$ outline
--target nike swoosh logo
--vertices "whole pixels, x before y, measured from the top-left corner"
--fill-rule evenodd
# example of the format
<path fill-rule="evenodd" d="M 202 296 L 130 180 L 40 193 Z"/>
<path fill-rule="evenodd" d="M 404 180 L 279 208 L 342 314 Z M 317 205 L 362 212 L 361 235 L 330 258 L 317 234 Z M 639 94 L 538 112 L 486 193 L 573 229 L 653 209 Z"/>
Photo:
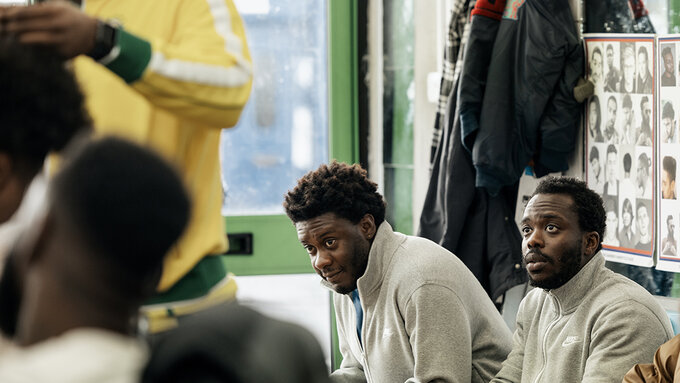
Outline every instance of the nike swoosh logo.
<path fill-rule="evenodd" d="M 568 336 L 562 343 L 562 347 L 566 347 L 573 344 L 578 343 L 580 343 L 580 341 L 578 337 L 576 336 Z"/>

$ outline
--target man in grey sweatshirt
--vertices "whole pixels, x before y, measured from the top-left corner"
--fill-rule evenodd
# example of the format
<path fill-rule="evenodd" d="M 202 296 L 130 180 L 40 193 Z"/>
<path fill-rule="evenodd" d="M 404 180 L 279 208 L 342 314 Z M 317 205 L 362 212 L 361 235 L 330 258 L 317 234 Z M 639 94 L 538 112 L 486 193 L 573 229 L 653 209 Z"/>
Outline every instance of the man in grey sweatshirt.
<path fill-rule="evenodd" d="M 601 197 L 587 187 L 585 183 L 573 178 L 548 178 L 540 183 L 526 207 L 520 226 L 523 237 L 524 260 L 532 285 L 536 287 L 521 302 L 518 314 L 513 349 L 492 383 L 517 382 L 621 382 L 623 376 L 634 364 L 652 362 L 656 348 L 673 336 L 671 325 L 665 312 L 652 295 L 634 282 L 605 268 L 603 256 L 599 252 L 605 228 L 605 214 Z"/>
<path fill-rule="evenodd" d="M 475 277 L 456 256 L 431 241 L 394 232 L 385 219 L 385 203 L 375 184 L 367 179 L 365 170 L 359 167 L 333 162 L 305 175 L 287 195 L 284 204 L 287 214 L 295 225 L 300 241 L 309 254 L 313 268 L 322 278 L 322 284 L 334 291 L 334 304 L 337 316 L 340 349 L 343 357 L 342 365 L 330 376 L 333 382 L 445 382 L 476 383 L 487 382 L 495 375 L 511 348 L 511 333 L 491 301 Z"/>

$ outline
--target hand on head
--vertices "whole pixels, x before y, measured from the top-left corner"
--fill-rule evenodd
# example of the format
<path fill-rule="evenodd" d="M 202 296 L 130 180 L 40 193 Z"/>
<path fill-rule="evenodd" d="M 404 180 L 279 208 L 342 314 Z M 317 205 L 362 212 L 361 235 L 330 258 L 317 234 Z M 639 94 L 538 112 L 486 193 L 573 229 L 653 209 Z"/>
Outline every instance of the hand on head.
<path fill-rule="evenodd" d="M 70 59 L 79 55 L 90 52 L 94 47 L 96 31 L 97 19 L 90 17 L 70 2 L 64 1 L 49 1 L 41 4 L 29 6 L 0 7 L 0 36 L 15 35 L 20 42 L 28 44 L 37 44 L 53 48 L 66 59 Z"/>

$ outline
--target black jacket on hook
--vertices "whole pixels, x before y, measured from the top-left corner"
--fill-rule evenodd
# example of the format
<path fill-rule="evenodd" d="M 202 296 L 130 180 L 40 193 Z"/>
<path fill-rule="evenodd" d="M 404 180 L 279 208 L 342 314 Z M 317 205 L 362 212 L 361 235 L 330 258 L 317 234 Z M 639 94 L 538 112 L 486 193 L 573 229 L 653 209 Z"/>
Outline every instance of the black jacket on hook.
<path fill-rule="evenodd" d="M 443 118 L 442 135 L 437 147 L 425 202 L 421 216 L 418 235 L 433 240 L 452 252 L 464 262 L 494 301 L 512 287 L 527 282 L 527 273 L 521 265 L 521 238 L 514 220 L 514 211 L 517 193 L 517 185 L 504 188 L 498 196 L 492 197 L 483 189 L 475 187 L 475 171 L 470 153 L 461 144 L 461 126 L 458 111 L 459 87 L 460 77 L 454 74 Z M 462 63 L 468 42 L 466 38 L 472 25 L 468 24 L 461 40 L 458 61 Z M 477 5 L 484 3 L 489 4 L 488 1 L 478 0 Z M 446 59 L 452 60 L 456 58 L 445 56 Z"/>
<path fill-rule="evenodd" d="M 456 109 L 458 85 L 456 82 L 449 100 L 446 126 L 437 150 L 423 210 L 421 215 L 418 235 L 433 240 L 452 252 L 464 262 L 494 301 L 512 287 L 527 282 L 527 272 L 522 266 L 521 237 L 514 219 L 514 215 L 518 184 L 502 188 L 498 195 L 490 196 L 485 189 L 475 187 L 475 171 L 470 153 L 461 144 L 461 126 L 459 116 Z"/>
<path fill-rule="evenodd" d="M 573 89 L 584 70 L 583 63 L 584 55 L 567 0 L 508 0 L 493 43 L 486 79 L 483 79 L 485 62 L 474 62 L 476 56 L 488 57 L 489 52 L 471 52 L 475 47 L 468 45 L 461 83 L 460 113 L 463 125 L 463 141 L 472 152 L 473 163 L 476 169 L 476 185 L 487 189 L 491 195 L 497 194 L 503 186 L 516 183 L 527 165 L 533 159 L 536 175 L 541 176 L 550 172 L 564 171 L 568 169 L 568 158 L 575 148 L 580 117 L 580 104 L 573 98 Z M 480 104 L 479 91 L 469 92 L 470 88 L 479 87 L 480 82 L 485 84 Z M 469 68 L 475 68 L 476 73 L 469 77 L 465 71 Z M 488 30 L 478 31 L 473 28 L 470 35 L 477 33 L 488 34 Z M 477 119 L 475 105 L 482 105 Z M 473 18 L 472 27 L 477 21 Z"/>

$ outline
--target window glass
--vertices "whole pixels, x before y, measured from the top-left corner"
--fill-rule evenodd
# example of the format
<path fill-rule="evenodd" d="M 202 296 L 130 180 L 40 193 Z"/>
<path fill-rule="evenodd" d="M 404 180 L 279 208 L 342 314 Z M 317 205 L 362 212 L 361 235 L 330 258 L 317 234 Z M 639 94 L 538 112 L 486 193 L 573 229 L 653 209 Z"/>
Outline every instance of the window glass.
<path fill-rule="evenodd" d="M 281 204 L 286 191 L 295 185 L 297 179 L 328 159 L 327 32 L 327 2 L 316 0 L 235 0 L 236 5 L 245 23 L 248 42 L 253 60 L 254 79 L 251 97 L 236 127 L 224 130 L 221 137 L 221 159 L 224 194 L 223 215 L 259 215 L 284 213 Z"/>

